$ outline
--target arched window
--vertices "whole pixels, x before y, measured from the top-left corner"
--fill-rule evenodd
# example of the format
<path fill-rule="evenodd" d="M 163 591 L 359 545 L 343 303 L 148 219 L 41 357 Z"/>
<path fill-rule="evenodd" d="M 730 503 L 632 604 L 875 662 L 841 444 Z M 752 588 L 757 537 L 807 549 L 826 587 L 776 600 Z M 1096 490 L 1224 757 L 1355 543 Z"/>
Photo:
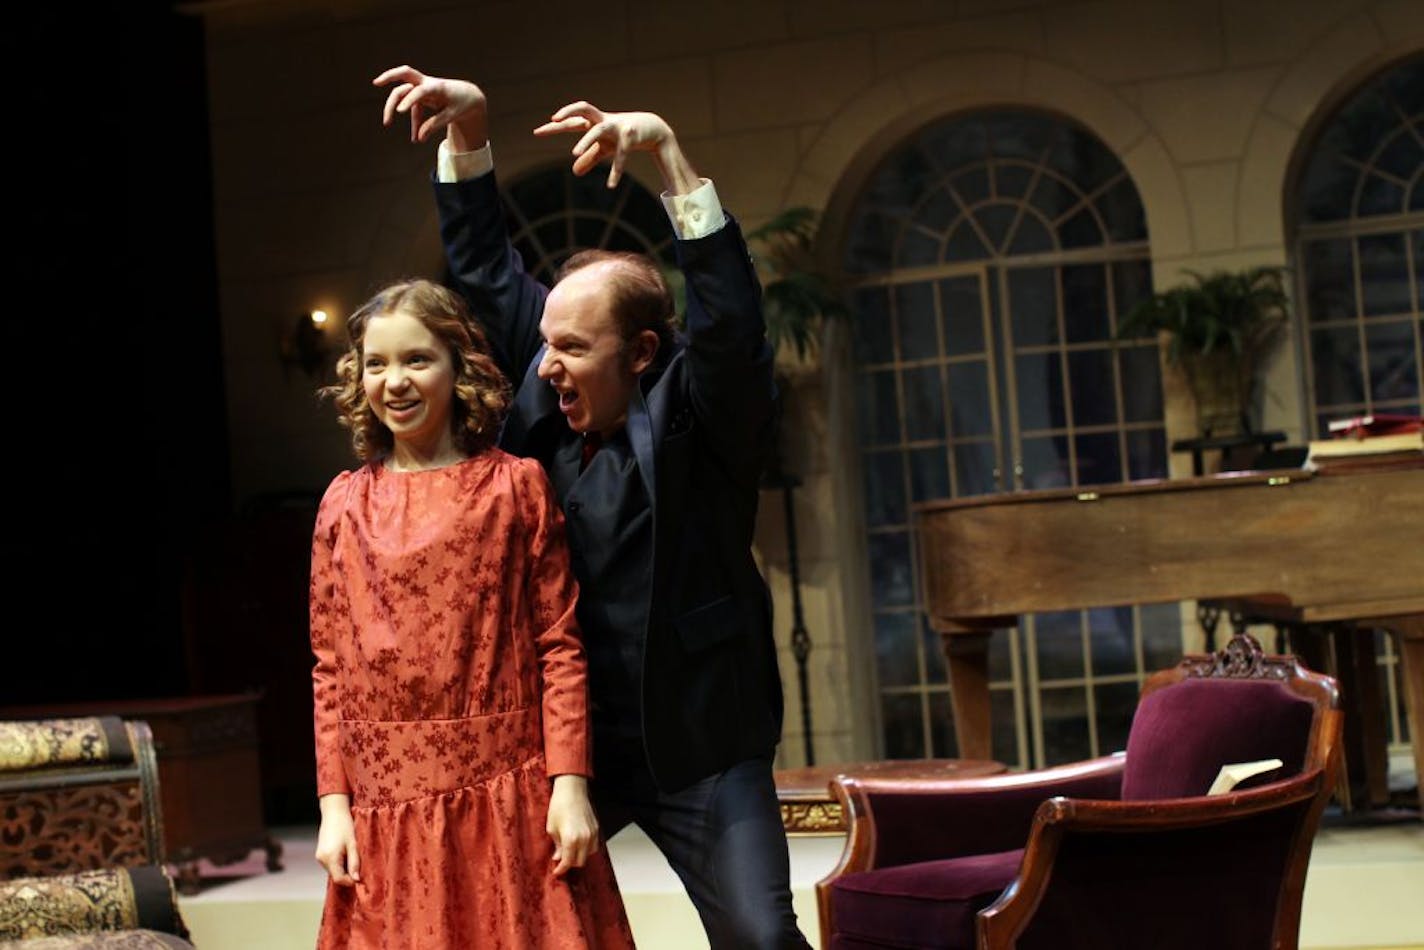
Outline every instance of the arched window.
<path fill-rule="evenodd" d="M 1328 120 L 1306 156 L 1290 207 L 1295 221 L 1301 339 L 1312 436 L 1320 437 L 1333 419 L 1373 413 L 1420 414 L 1424 351 L 1424 154 L 1424 58 L 1417 57 L 1386 70 L 1349 97 Z M 1377 632 L 1376 654 L 1385 670 L 1388 727 L 1393 745 L 1407 743 L 1400 665 L 1391 639 Z"/>
<path fill-rule="evenodd" d="M 568 256 L 581 249 L 596 248 L 644 253 L 670 268 L 675 266 L 673 231 L 659 199 L 626 174 L 615 189 L 606 188 L 606 173 L 594 172 L 580 178 L 562 167 L 545 169 L 519 178 L 502 192 L 512 240 L 530 274 L 551 287 L 556 269 Z"/>
<path fill-rule="evenodd" d="M 1295 196 L 1296 250 L 1301 282 L 1300 305 L 1312 432 L 1318 437 L 1330 419 L 1374 412 L 1421 412 L 1421 314 L 1424 310 L 1424 59 L 1417 58 L 1394 67 L 1367 84 L 1344 103 L 1322 131 L 1307 157 Z"/>
<path fill-rule="evenodd" d="M 908 506 L 916 502 L 1009 490 L 1166 477 L 1167 459 L 1156 341 L 1114 343 L 1117 318 L 1152 288 L 1145 221 L 1138 191 L 1120 161 L 1091 133 L 1063 119 L 1024 110 L 999 110 L 944 119 L 912 135 L 879 164 L 853 211 L 842 265 L 853 294 L 856 392 L 884 751 L 890 757 L 954 754 L 945 667 L 938 639 L 925 622 Z M 990 652 L 995 758 L 1023 764 L 1065 761 L 1121 748 L 1143 672 L 1170 663 L 1181 653 L 1178 607 L 1071 611 L 1026 618 L 1018 629 L 995 634 Z"/>

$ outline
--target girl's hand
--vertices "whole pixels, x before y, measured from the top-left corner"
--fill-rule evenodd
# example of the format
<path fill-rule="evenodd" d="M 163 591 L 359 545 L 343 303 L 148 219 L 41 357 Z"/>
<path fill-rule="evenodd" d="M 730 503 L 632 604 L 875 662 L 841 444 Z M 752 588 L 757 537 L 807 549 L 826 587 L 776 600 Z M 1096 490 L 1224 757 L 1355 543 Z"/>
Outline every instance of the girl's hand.
<path fill-rule="evenodd" d="M 587 794 L 587 779 L 583 776 L 567 774 L 554 777 L 546 827 L 547 832 L 554 843 L 554 876 L 562 876 L 572 868 L 581 867 L 599 849 L 599 834 L 597 820 Z"/>

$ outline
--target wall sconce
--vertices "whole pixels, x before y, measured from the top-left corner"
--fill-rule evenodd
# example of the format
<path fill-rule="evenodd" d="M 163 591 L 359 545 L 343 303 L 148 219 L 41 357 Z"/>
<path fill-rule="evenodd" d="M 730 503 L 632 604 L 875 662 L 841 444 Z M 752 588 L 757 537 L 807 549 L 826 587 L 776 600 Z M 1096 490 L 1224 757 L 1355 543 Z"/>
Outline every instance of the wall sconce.
<path fill-rule="evenodd" d="M 310 377 L 319 375 L 332 351 L 327 331 L 330 316 L 323 310 L 299 313 L 281 342 L 281 355 L 284 366 L 297 366 Z"/>

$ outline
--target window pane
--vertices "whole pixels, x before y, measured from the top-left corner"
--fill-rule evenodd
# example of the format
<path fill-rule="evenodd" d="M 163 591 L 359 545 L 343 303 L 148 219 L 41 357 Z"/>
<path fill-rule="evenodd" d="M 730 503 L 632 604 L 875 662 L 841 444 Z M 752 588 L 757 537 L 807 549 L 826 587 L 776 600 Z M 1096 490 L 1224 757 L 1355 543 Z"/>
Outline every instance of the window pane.
<path fill-rule="evenodd" d="M 1057 352 L 1021 355 L 1016 358 L 1015 365 L 1019 421 L 1022 429 L 1032 431 L 1050 428 L 1063 428 L 1066 424 L 1066 409 L 1064 402 L 1060 356 Z"/>
<path fill-rule="evenodd" d="M 864 460 L 866 513 L 868 526 L 875 527 L 905 524 L 907 519 L 902 456 L 899 451 L 892 450 L 887 452 L 865 453 Z"/>
<path fill-rule="evenodd" d="M 934 298 L 934 285 L 928 282 L 896 286 L 894 299 L 896 319 L 899 335 L 900 359 L 907 360 L 934 358 L 939 355 L 937 328 L 937 317 Z"/>
<path fill-rule="evenodd" d="M 1009 245 L 1005 252 L 1009 255 L 1023 255 L 1053 251 L 1055 238 L 1047 224 L 1035 214 L 1030 212 L 1023 215 L 1011 236 Z"/>
<path fill-rule="evenodd" d="M 918 695 L 890 695 L 882 697 L 882 724 L 886 758 L 893 759 L 923 758 L 926 750 L 921 699 Z"/>
<path fill-rule="evenodd" d="M 1118 363 L 1121 371 L 1124 406 L 1123 413 L 1126 422 L 1140 422 L 1160 420 L 1163 416 L 1163 398 L 1158 347 L 1154 344 L 1150 346 L 1124 346 L 1117 350 Z"/>
<path fill-rule="evenodd" d="M 1023 438 L 1022 447 L 1023 487 L 1032 489 L 1061 487 L 1071 485 L 1065 437 Z"/>
<path fill-rule="evenodd" d="M 1415 320 L 1368 323 L 1365 330 L 1370 376 L 1371 398 L 1378 401 L 1418 398 L 1419 392 L 1418 365 L 1415 358 Z"/>
<path fill-rule="evenodd" d="M 1087 612 L 1090 631 L 1093 673 L 1097 676 L 1106 676 L 1134 672 L 1136 663 L 1132 610 L 1130 606 L 1093 608 Z"/>
<path fill-rule="evenodd" d="M 979 260 L 989 256 L 990 254 L 973 223 L 966 218 L 962 220 L 951 230 L 944 253 L 944 260 L 950 262 L 958 262 Z"/>
<path fill-rule="evenodd" d="M 990 699 L 991 703 L 992 757 L 996 761 L 1013 764 L 1019 763 L 1024 757 L 1019 747 L 1016 726 L 1019 714 L 1012 690 L 991 690 Z"/>
<path fill-rule="evenodd" d="M 1013 268 L 1007 275 L 1013 345 L 1019 347 L 1048 344 L 1058 341 L 1057 322 L 1057 294 L 1054 268 Z"/>
<path fill-rule="evenodd" d="M 898 416 L 898 403 L 895 386 L 894 370 L 860 373 L 857 383 L 857 411 L 860 428 L 860 439 L 863 445 L 897 444 L 901 441 Z"/>
<path fill-rule="evenodd" d="M 1136 682 L 1106 684 L 1095 686 L 1094 694 L 1098 735 L 1098 750 L 1100 755 L 1106 755 L 1125 750 L 1132 720 L 1137 704 L 1139 691 Z"/>
<path fill-rule="evenodd" d="M 960 497 L 990 493 L 1004 489 L 994 474 L 998 466 L 995 446 L 991 443 L 956 444 L 953 450 L 958 493 Z"/>
<path fill-rule="evenodd" d="M 1040 692 L 1045 765 L 1054 765 L 1083 760 L 1091 756 L 1085 687 L 1044 688 Z"/>
<path fill-rule="evenodd" d="M 1121 460 L 1118 436 L 1114 433 L 1079 435 L 1075 441 L 1077 456 L 1078 485 L 1107 484 L 1122 481 L 1124 477 Z"/>
<path fill-rule="evenodd" d="M 1363 216 L 1402 213 L 1406 210 L 1406 193 L 1402 185 L 1377 174 L 1370 174 L 1365 177 L 1357 205 L 1357 214 Z"/>
<path fill-rule="evenodd" d="M 987 171 L 983 166 L 972 168 L 957 176 L 952 180 L 951 185 L 963 203 L 967 206 L 975 205 L 987 199 L 989 194 L 989 181 Z"/>
<path fill-rule="evenodd" d="M 1360 403 L 1364 400 L 1360 346 L 1358 331 L 1354 326 L 1339 328 L 1313 330 L 1310 334 L 1312 361 L 1315 377 L 1315 393 L 1318 406 Z"/>
<path fill-rule="evenodd" d="M 913 686 L 919 683 L 920 674 L 915 633 L 915 613 L 907 612 L 877 614 L 874 619 L 875 645 L 879 683 L 882 688 L 902 686 Z"/>
<path fill-rule="evenodd" d="M 1058 238 L 1061 245 L 1066 249 L 1094 246 L 1104 243 L 1105 237 L 1099 223 L 1091 209 L 1086 208 L 1071 217 L 1058 228 Z"/>
<path fill-rule="evenodd" d="M 1114 386 L 1112 351 L 1105 349 L 1070 351 L 1068 357 L 1074 423 L 1078 426 L 1115 424 L 1117 420 L 1116 396 Z"/>
<path fill-rule="evenodd" d="M 1099 197 L 1096 203 L 1100 214 L 1107 224 L 1109 240 L 1116 242 L 1128 242 L 1146 239 L 1147 235 L 1144 210 L 1135 186 L 1129 177 L 1124 173 L 1119 180 Z"/>
<path fill-rule="evenodd" d="M 1081 615 L 1078 610 L 1041 613 L 1034 615 L 1034 638 L 1039 677 L 1046 680 L 1079 678 L 1084 675 Z"/>
<path fill-rule="evenodd" d="M 922 638 L 922 646 L 926 672 L 925 681 L 930 684 L 939 684 L 947 682 L 947 670 L 942 638 L 930 625 L 927 614 L 919 613 Z"/>
<path fill-rule="evenodd" d="M 1114 300 L 1118 321 L 1140 301 L 1152 293 L 1152 279 L 1150 262 L 1145 260 L 1114 263 L 1112 269 Z"/>
<path fill-rule="evenodd" d="M 993 432 L 993 410 L 987 365 L 981 362 L 951 364 L 946 367 L 951 416 L 951 433 L 956 438 L 989 435 Z"/>
<path fill-rule="evenodd" d="M 1062 284 L 1064 321 L 1066 340 L 1070 343 L 1105 341 L 1112 338 L 1108 315 L 1105 265 L 1063 266 L 1060 271 Z"/>
<path fill-rule="evenodd" d="M 904 388 L 906 439 L 912 441 L 931 439 L 942 441 L 945 437 L 944 398 L 941 390 L 940 367 L 936 365 L 906 369 L 901 376 Z"/>
<path fill-rule="evenodd" d="M 952 724 L 952 715 L 949 691 L 936 691 L 929 694 L 928 699 L 930 721 L 931 743 L 929 755 L 934 757 L 953 758 L 958 756 L 958 746 Z"/>
<path fill-rule="evenodd" d="M 1133 430 L 1126 433 L 1126 440 L 1128 456 L 1128 480 L 1136 480 L 1166 478 L 1168 473 L 1165 431 L 1159 428 L 1144 430 Z"/>
<path fill-rule="evenodd" d="M 947 449 L 941 445 L 932 448 L 916 449 L 909 452 L 912 493 L 912 499 L 916 502 L 951 498 Z"/>
<path fill-rule="evenodd" d="M 1360 274 L 1363 310 L 1365 316 L 1412 312 L 1410 288 L 1403 233 L 1362 237 L 1358 241 Z"/>
<path fill-rule="evenodd" d="M 894 359 L 893 343 L 889 313 L 888 287 L 862 288 L 856 292 L 854 299 L 854 356 L 859 365 L 886 363 Z"/>
<path fill-rule="evenodd" d="M 910 538 L 906 531 L 870 534 L 868 545 L 871 568 L 872 601 L 875 607 L 906 606 L 911 605 L 913 598 L 912 577 L 910 559 Z"/>
<path fill-rule="evenodd" d="M 1350 318 L 1355 315 L 1353 264 L 1350 239 L 1331 239 L 1307 242 L 1304 249 L 1307 287 L 1306 292 L 1309 317 L 1312 322 Z"/>
<path fill-rule="evenodd" d="M 979 210 L 977 216 L 981 229 L 986 236 L 990 247 L 1001 254 L 1005 247 L 1010 228 L 1018 216 L 1017 205 L 996 204 Z"/>
<path fill-rule="evenodd" d="M 995 165 L 995 191 L 1000 198 L 1023 199 L 1034 174 L 1033 166 L 1023 163 L 1010 163 L 1001 161 Z"/>
<path fill-rule="evenodd" d="M 961 277 L 941 281 L 939 285 L 942 326 L 946 354 L 950 356 L 977 354 L 985 352 L 984 317 L 979 289 L 980 283 L 978 277 Z"/>
<path fill-rule="evenodd" d="M 1139 608 L 1143 642 L 1144 670 L 1149 672 L 1168 668 L 1176 664 L 1183 654 L 1182 643 L 1180 606 L 1176 604 L 1155 604 Z"/>
<path fill-rule="evenodd" d="M 939 236 L 927 234 L 916 227 L 908 227 L 900 233 L 895 253 L 895 264 L 900 267 L 928 266 L 939 262 L 941 255 L 941 240 Z"/>

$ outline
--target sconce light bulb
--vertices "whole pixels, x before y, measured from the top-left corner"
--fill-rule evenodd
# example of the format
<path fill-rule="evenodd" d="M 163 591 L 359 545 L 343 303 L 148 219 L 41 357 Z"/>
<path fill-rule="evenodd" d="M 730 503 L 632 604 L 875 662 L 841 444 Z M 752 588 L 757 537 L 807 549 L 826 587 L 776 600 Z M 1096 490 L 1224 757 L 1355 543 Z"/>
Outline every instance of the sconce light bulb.
<path fill-rule="evenodd" d="M 319 327 L 325 324 L 328 316 L 326 312 L 322 310 L 313 310 L 310 315 L 311 320 L 313 324 Z"/>

